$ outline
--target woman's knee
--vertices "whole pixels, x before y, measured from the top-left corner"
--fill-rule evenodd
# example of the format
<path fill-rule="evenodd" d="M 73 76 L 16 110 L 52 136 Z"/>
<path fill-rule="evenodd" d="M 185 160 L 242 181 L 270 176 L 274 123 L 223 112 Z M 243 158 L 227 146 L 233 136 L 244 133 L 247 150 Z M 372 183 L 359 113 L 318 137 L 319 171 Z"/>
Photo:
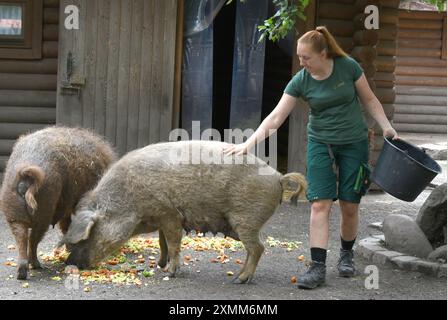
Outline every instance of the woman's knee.
<path fill-rule="evenodd" d="M 312 214 L 328 214 L 331 208 L 332 204 L 332 200 L 318 200 L 320 201 L 316 201 L 312 202 L 311 206 L 311 210 Z"/>

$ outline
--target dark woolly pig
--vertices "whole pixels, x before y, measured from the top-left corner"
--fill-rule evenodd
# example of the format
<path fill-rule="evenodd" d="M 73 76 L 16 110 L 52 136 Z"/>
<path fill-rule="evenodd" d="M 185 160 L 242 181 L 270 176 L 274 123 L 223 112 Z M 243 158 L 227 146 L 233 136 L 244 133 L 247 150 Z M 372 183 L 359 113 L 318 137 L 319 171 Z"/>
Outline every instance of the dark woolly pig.
<path fill-rule="evenodd" d="M 184 141 L 155 144 L 129 153 L 112 166 L 93 190 L 85 195 L 78 205 L 71 225 L 63 240 L 70 252 L 66 263 L 76 265 L 82 269 L 92 267 L 122 246 L 133 235 L 159 230 L 161 253 L 159 265 L 165 267 L 169 256 L 169 273 L 173 277 L 179 265 L 179 254 L 181 246 L 182 231 L 219 232 L 242 241 L 247 251 L 247 259 L 235 282 L 244 283 L 251 280 L 264 249 L 259 237 L 260 229 L 272 215 L 279 204 L 285 189 L 293 188 L 293 192 L 287 192 L 289 198 L 294 199 L 305 192 L 306 182 L 302 175 L 294 173 L 283 176 L 260 159 L 251 154 L 243 156 L 223 156 L 222 149 L 225 144 L 221 142 L 205 141 Z M 243 160 L 244 164 L 224 164 L 229 162 Z M 205 162 L 203 156 L 213 155 L 213 162 L 209 156 Z M 180 155 L 186 156 L 182 161 Z"/>
<path fill-rule="evenodd" d="M 71 221 L 71 216 L 79 200 L 84 193 L 94 187 L 106 169 L 116 158 L 114 151 L 102 138 L 87 130 L 83 129 L 59 127 L 50 127 L 19 138 L 14 146 L 5 170 L 3 183 L 0 192 L 0 208 L 4 213 L 18 245 L 19 255 L 18 279 L 27 279 L 29 262 L 35 268 L 41 268 L 37 256 L 37 247 L 50 225 L 58 224 L 61 230 L 65 235 Z"/>

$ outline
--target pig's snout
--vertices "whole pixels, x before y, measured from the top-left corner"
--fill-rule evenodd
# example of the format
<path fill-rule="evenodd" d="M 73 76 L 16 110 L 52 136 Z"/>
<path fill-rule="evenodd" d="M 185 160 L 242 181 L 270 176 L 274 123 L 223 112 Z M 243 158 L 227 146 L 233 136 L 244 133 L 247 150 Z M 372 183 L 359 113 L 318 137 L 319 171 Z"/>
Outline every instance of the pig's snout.
<path fill-rule="evenodd" d="M 90 264 L 89 263 L 89 259 L 88 255 L 85 251 L 73 250 L 69 255 L 65 263 L 68 265 L 75 265 L 80 269 L 85 269 L 89 268 Z"/>

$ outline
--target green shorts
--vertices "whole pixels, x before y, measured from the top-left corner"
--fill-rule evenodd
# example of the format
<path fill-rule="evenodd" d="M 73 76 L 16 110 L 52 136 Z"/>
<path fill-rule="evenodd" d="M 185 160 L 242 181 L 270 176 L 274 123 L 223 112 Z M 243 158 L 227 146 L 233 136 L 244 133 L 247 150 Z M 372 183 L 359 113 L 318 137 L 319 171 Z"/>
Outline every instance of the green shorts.
<path fill-rule="evenodd" d="M 324 143 L 309 140 L 307 147 L 307 180 L 308 184 L 307 199 L 312 202 L 316 200 L 327 199 L 337 200 L 338 199 L 354 203 L 359 203 L 362 196 L 365 192 L 354 191 L 358 178 L 361 165 L 367 165 L 369 151 L 367 138 L 359 142 L 341 145 L 328 145 Z M 333 156 L 330 155 L 329 146 L 332 151 Z M 338 186 L 337 183 L 337 173 L 338 175 Z M 333 167 L 333 159 L 335 163 Z"/>

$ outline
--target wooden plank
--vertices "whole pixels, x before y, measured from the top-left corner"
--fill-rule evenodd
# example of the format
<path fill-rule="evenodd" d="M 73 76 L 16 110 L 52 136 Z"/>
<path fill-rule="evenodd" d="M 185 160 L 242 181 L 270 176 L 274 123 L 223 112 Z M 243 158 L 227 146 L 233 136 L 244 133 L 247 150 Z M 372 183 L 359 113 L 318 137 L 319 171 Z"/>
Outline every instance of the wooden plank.
<path fill-rule="evenodd" d="M 162 55 L 164 46 L 163 39 L 163 33 L 164 23 L 163 25 L 166 9 L 166 3 L 164 0 L 163 3 L 157 2 L 157 14 L 153 17 L 154 21 L 154 36 L 152 49 L 153 53 L 152 58 L 153 56 L 152 64 L 153 62 L 152 72 L 151 101 L 149 127 L 149 143 L 155 143 L 160 141 L 160 118 L 162 106 L 161 92 L 163 75 L 162 74 L 162 63 L 163 59 Z"/>
<path fill-rule="evenodd" d="M 0 139 L 0 155 L 9 155 L 11 152 L 14 145 L 16 141 L 15 139 Z"/>
<path fill-rule="evenodd" d="M 163 68 L 162 72 L 163 76 L 162 103 L 162 108 L 160 118 L 160 141 L 168 141 L 170 131 L 172 130 L 171 124 L 172 120 L 174 84 L 175 60 L 175 40 L 177 9 L 177 1 L 173 0 L 168 0 L 166 4 L 164 29 L 163 64 L 162 63 Z"/>
<path fill-rule="evenodd" d="M 392 104 L 394 101 L 395 103 L 396 93 L 394 88 L 389 89 L 385 88 L 376 88 L 375 93 L 376 97 L 378 98 L 381 103 L 390 104 Z"/>
<path fill-rule="evenodd" d="M 58 41 L 58 37 L 59 27 L 57 24 L 45 24 L 43 27 L 43 40 L 46 41 Z"/>
<path fill-rule="evenodd" d="M 57 58 L 58 56 L 58 41 L 43 41 L 42 46 L 42 57 L 45 58 Z"/>
<path fill-rule="evenodd" d="M 0 90 L 0 106 L 13 106 L 36 107 L 56 107 L 56 93 L 53 91 L 44 91 L 22 90 Z"/>
<path fill-rule="evenodd" d="M 395 56 L 397 52 L 397 45 L 396 41 L 383 40 L 379 40 L 379 41 L 376 47 L 377 51 L 377 54 L 381 56 Z"/>
<path fill-rule="evenodd" d="M 291 113 L 289 117 L 288 152 L 288 158 L 287 167 L 289 172 L 300 172 L 305 174 L 306 170 L 307 135 L 307 126 L 309 109 L 306 103 L 301 99 L 298 100 L 297 106 Z M 305 14 L 307 18 L 306 21 L 297 20 L 295 27 L 300 35 L 305 33 L 306 31 L 314 29 L 316 24 L 316 12 L 317 8 L 316 1 L 311 1 L 305 10 Z M 293 58 L 292 74 L 295 74 L 299 70 L 300 66 L 298 56 L 294 53 Z"/>
<path fill-rule="evenodd" d="M 46 90 L 55 91 L 57 87 L 57 76 L 52 74 L 29 74 L 7 73 L 0 73 L 0 88 L 6 90 Z"/>
<path fill-rule="evenodd" d="M 0 137 L 3 139 L 16 139 L 21 135 L 27 133 L 33 132 L 44 128 L 48 126 L 47 124 L 42 124 L 22 123 L 1 123 L 0 126 Z"/>
<path fill-rule="evenodd" d="M 393 73 L 381 72 L 376 72 L 375 76 L 374 77 L 375 80 L 384 81 L 394 82 L 395 80 L 395 75 Z"/>
<path fill-rule="evenodd" d="M 394 123 L 419 124 L 426 124 L 443 125 L 447 125 L 447 115 L 443 115 L 437 114 L 433 115 L 421 114 L 409 114 L 397 113 L 399 114 L 395 114 L 393 119 Z"/>
<path fill-rule="evenodd" d="M 358 61 L 365 62 L 373 62 L 377 56 L 377 51 L 375 47 L 369 46 L 357 46 L 356 48 L 355 46 L 351 53 L 351 56 Z"/>
<path fill-rule="evenodd" d="M 10 107 L 0 106 L 0 122 L 4 122 L 33 123 L 54 124 L 56 121 L 56 108 L 30 107 Z"/>
<path fill-rule="evenodd" d="M 380 6 L 386 8 L 393 8 L 397 9 L 399 7 L 400 1 L 401 0 L 380 0 Z M 379 10 L 383 10 L 382 8 Z"/>
<path fill-rule="evenodd" d="M 375 30 L 359 30 L 354 33 L 353 39 L 351 38 L 350 37 L 351 41 L 353 40 L 356 45 L 376 45 L 379 39 L 379 33 Z"/>
<path fill-rule="evenodd" d="M 152 87 L 152 79 L 153 57 L 154 53 L 152 49 L 154 38 L 154 23 L 153 14 L 156 4 L 156 0 L 149 0 L 144 2 L 143 16 L 142 46 L 142 50 L 145 54 L 141 57 L 142 61 L 141 61 L 140 98 L 139 108 L 138 129 L 138 146 L 144 146 L 149 144 L 149 131 L 150 117 L 149 119 L 151 104 L 151 90 L 148 89 Z"/>
<path fill-rule="evenodd" d="M 85 30 L 91 31 L 85 33 L 84 72 L 86 79 L 87 79 L 86 84 L 83 89 L 82 114 L 82 126 L 86 128 L 94 129 L 95 92 L 96 93 L 95 87 L 97 83 L 96 72 L 97 63 L 99 59 L 105 59 L 105 57 L 97 57 L 98 37 L 98 19 L 99 11 L 98 0 L 86 1 L 86 7 Z"/>
<path fill-rule="evenodd" d="M 396 98 L 396 102 L 394 103 L 407 104 L 426 105 L 447 106 L 447 96 L 431 96 L 403 95 L 398 95 Z"/>
<path fill-rule="evenodd" d="M 429 67 L 421 67 L 401 66 L 397 66 L 395 72 L 396 75 L 422 76 L 432 76 L 447 77 L 447 68 Z"/>
<path fill-rule="evenodd" d="M 140 82 L 142 61 L 141 63 L 142 55 L 142 31 L 144 8 L 144 4 L 142 0 L 134 0 L 132 3 L 132 15 L 130 53 L 130 64 L 129 87 L 129 92 L 127 128 L 127 143 L 126 147 L 128 151 L 138 148 L 138 133 L 140 94 Z"/>
<path fill-rule="evenodd" d="M 94 112 L 94 125 L 95 131 L 104 136 L 106 134 L 105 130 L 106 126 L 107 92 L 107 71 L 109 55 L 109 51 L 107 45 L 102 45 L 99 43 L 108 43 L 110 34 L 109 29 L 110 20 L 111 0 L 99 0 L 97 14 L 98 24 L 97 29 L 98 39 L 96 65 L 95 86 L 94 103 L 92 107 Z"/>
<path fill-rule="evenodd" d="M 184 34 L 183 30 L 184 18 L 184 1 L 177 1 L 176 38 L 176 50 L 175 57 L 176 55 L 175 66 L 174 91 L 173 107 L 172 128 L 178 128 L 180 125 L 181 99 L 181 79 L 182 73 L 183 51 L 183 38 Z"/>
<path fill-rule="evenodd" d="M 400 85 L 404 85 L 423 86 L 443 86 L 441 87 L 447 86 L 447 79 L 440 77 L 426 77 L 404 76 L 396 76 L 396 83 Z"/>
<path fill-rule="evenodd" d="M 105 114 L 106 119 L 105 136 L 112 145 L 116 145 L 117 123 L 118 82 L 119 68 L 120 28 L 120 13 L 121 1 L 112 0 L 110 4 L 109 31 L 109 39 L 107 48 L 108 52 L 107 70 L 107 74 L 106 115 Z"/>
<path fill-rule="evenodd" d="M 395 104 L 395 113 L 406 114 L 415 114 L 436 115 L 443 115 L 447 116 L 447 108 L 444 106 L 419 105 L 402 104 Z"/>
<path fill-rule="evenodd" d="M 397 37 L 398 32 L 398 28 L 397 25 L 393 25 L 387 24 L 386 25 L 382 25 L 377 32 L 380 40 L 386 40 L 395 41 L 395 40 Z"/>
<path fill-rule="evenodd" d="M 375 83 L 377 88 L 393 88 L 395 85 L 394 80 L 393 82 L 389 81 L 385 81 L 377 80 L 375 76 L 374 81 Z"/>
<path fill-rule="evenodd" d="M 334 36 L 335 39 L 339 45 L 345 52 L 350 53 L 354 47 L 353 37 L 344 37 Z"/>
<path fill-rule="evenodd" d="M 447 133 L 447 125 L 439 124 L 410 124 L 396 123 L 395 122 L 394 127 L 398 132 L 404 132 L 425 133 L 443 133 L 443 134 Z"/>
<path fill-rule="evenodd" d="M 57 74 L 57 59 L 44 59 L 36 61 L 28 60 L 15 60 L 10 59 L 6 60 L 0 60 L 0 72 L 5 73 L 17 73 L 40 74 Z"/>
<path fill-rule="evenodd" d="M 431 96 L 447 96 L 447 87 L 443 88 L 444 87 L 425 87 L 413 86 L 397 85 L 396 88 L 396 93 L 400 95 L 410 95 Z"/>
<path fill-rule="evenodd" d="M 131 1 L 121 1 L 121 19 L 120 30 L 119 59 L 118 82 L 117 124 L 116 137 L 116 148 L 120 155 L 126 153 L 127 137 L 128 111 L 129 92 L 130 60 L 130 45 L 131 19 L 132 21 L 131 12 Z"/>
<path fill-rule="evenodd" d="M 397 9 L 395 8 L 391 8 L 381 7 L 380 9 L 379 20 L 381 25 L 386 24 L 390 24 L 397 25 L 399 20 L 398 15 Z"/>

